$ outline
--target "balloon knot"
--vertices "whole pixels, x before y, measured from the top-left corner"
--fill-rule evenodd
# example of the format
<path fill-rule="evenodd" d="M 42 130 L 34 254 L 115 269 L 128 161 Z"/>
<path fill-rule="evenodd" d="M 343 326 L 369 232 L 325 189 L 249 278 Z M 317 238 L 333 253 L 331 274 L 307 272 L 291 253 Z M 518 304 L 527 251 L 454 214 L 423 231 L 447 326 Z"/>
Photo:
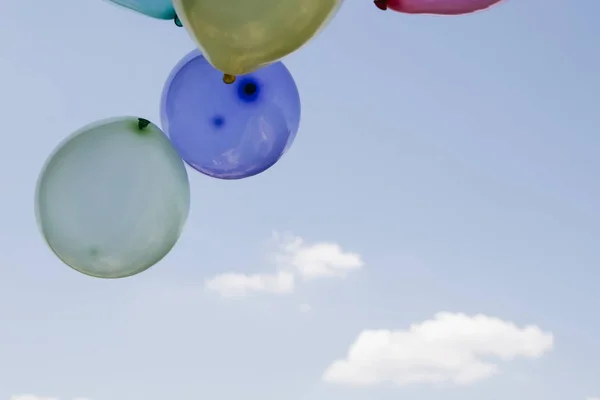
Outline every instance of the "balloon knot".
<path fill-rule="evenodd" d="M 177 15 L 175 15 L 174 21 L 175 25 L 179 27 L 183 27 L 183 25 L 181 21 Z"/>
<path fill-rule="evenodd" d="M 150 122 L 150 121 L 147 120 L 142 118 L 138 118 L 138 127 L 140 130 L 144 130 L 145 128 L 149 126 Z"/>
<path fill-rule="evenodd" d="M 381 10 L 387 10 L 387 0 L 374 0 L 374 4 Z"/>
<path fill-rule="evenodd" d="M 236 81 L 236 77 L 233 75 L 228 74 L 224 74 L 223 78 L 223 82 L 227 84 L 231 84 L 235 82 Z"/>

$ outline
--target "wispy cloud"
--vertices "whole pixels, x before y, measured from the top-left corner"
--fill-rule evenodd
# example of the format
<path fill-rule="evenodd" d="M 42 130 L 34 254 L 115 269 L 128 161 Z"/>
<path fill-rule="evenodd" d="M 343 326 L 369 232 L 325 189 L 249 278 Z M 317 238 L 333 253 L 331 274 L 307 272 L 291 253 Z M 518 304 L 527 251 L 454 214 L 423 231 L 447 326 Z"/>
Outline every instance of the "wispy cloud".
<path fill-rule="evenodd" d="M 275 294 L 281 294 L 290 293 L 294 290 L 295 278 L 293 274 L 283 271 L 273 274 L 257 274 L 249 275 L 238 273 L 227 273 L 218 275 L 205 281 L 205 289 L 216 292 L 225 297 L 243 297 L 255 292 L 261 292 Z"/>
<path fill-rule="evenodd" d="M 364 264 L 359 254 L 345 251 L 339 244 L 331 242 L 323 242 L 310 244 L 300 237 L 289 234 L 280 234 L 275 232 L 269 242 L 268 262 L 272 265 L 274 272 L 270 273 L 250 274 L 231 272 L 217 275 L 205 281 L 205 289 L 225 297 L 244 297 L 253 293 L 288 294 L 295 290 L 297 277 L 305 281 L 321 278 L 344 278 L 351 272 L 362 268 Z"/>

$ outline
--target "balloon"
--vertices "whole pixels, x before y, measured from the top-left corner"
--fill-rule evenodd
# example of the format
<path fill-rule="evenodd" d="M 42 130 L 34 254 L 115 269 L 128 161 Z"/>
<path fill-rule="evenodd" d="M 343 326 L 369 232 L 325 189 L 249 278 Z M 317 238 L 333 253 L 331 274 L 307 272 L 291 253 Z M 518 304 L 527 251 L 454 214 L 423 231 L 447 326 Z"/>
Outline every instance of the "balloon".
<path fill-rule="evenodd" d="M 138 12 L 154 18 L 167 20 L 176 19 L 176 14 L 171 0 L 109 0 L 118 5 L 134 10 Z"/>
<path fill-rule="evenodd" d="M 482 10 L 490 7 L 500 2 L 502 0 L 374 0 L 375 5 L 382 10 L 391 9 L 399 12 L 413 14 L 426 14 L 455 15 L 466 14 Z"/>
<path fill-rule="evenodd" d="M 274 63 L 251 74 L 239 76 L 234 84 L 229 85 L 223 84 L 221 73 L 210 65 L 200 52 L 196 50 L 187 55 L 175 66 L 164 87 L 161 104 L 161 119 L 163 128 L 183 160 L 195 169 L 209 176 L 222 179 L 240 179 L 258 174 L 273 166 L 291 146 L 299 127 L 300 119 L 300 98 L 293 77 L 281 62 Z"/>
<path fill-rule="evenodd" d="M 190 189 L 185 165 L 172 147 L 169 140 L 158 127 L 146 120 L 133 117 L 124 117 L 97 122 L 82 128 L 60 144 L 47 161 L 38 180 L 35 198 L 36 217 L 41 231 L 49 247 L 67 265 L 84 274 L 101 278 L 123 278 L 143 272 L 158 262 L 173 248 L 179 237 L 188 215 L 190 204 Z"/>
<path fill-rule="evenodd" d="M 232 76 L 247 74 L 276 61 L 297 50 L 322 30 L 339 9 L 344 0 L 174 0 L 173 3 L 183 25 L 196 41 L 206 58 L 217 69 Z"/>

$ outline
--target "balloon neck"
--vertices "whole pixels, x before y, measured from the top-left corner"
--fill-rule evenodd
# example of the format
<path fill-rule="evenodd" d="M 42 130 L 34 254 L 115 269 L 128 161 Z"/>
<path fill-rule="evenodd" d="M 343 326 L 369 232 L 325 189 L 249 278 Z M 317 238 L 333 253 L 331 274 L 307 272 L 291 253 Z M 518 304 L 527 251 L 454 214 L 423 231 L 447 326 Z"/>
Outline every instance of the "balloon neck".
<path fill-rule="evenodd" d="M 181 21 L 177 15 L 175 15 L 174 21 L 175 25 L 179 27 L 183 27 L 183 25 Z"/>
<path fill-rule="evenodd" d="M 374 0 L 375 7 L 376 6 L 381 10 L 387 10 L 388 6 L 387 5 L 388 1 L 386 0 Z"/>
<path fill-rule="evenodd" d="M 150 125 L 150 121 L 147 120 L 142 118 L 138 118 L 138 128 L 139 130 L 143 130 L 146 128 Z"/>
<path fill-rule="evenodd" d="M 235 82 L 236 80 L 236 76 L 228 74 L 224 74 L 223 78 L 223 82 L 227 84 L 231 84 Z"/>

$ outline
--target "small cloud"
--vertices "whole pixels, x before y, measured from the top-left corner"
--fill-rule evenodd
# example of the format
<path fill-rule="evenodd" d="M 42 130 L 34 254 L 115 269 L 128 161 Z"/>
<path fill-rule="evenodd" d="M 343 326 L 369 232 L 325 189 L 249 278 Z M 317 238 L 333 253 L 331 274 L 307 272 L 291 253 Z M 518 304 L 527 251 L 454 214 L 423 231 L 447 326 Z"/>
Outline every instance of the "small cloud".
<path fill-rule="evenodd" d="M 290 269 L 306 280 L 320 278 L 331 278 L 333 277 L 342 278 L 346 277 L 349 272 L 362 268 L 364 264 L 361 257 L 358 253 L 348 252 L 343 249 L 339 244 L 331 242 L 323 242 L 311 244 L 307 243 L 302 238 L 289 234 L 281 235 L 275 232 L 271 241 L 277 246 L 272 256 L 278 268 L 283 269 Z"/>
<path fill-rule="evenodd" d="M 399 386 L 421 383 L 436 383 L 451 382 L 458 385 L 465 385 L 486 379 L 499 372 L 499 365 L 488 360 L 494 357 L 505 363 L 518 357 L 538 358 L 553 348 L 554 341 L 552 333 L 544 332 L 536 326 L 517 327 L 514 323 L 483 315 L 470 316 L 445 312 L 436 314 L 433 319 L 411 325 L 407 330 L 364 330 L 350 347 L 346 358 L 335 361 L 324 372 L 323 379 L 327 382 L 352 386 L 370 386 L 390 382 Z"/>
<path fill-rule="evenodd" d="M 312 309 L 312 307 L 308 304 L 303 303 L 298 306 L 298 310 L 303 313 L 307 313 L 311 311 Z"/>
<path fill-rule="evenodd" d="M 216 292 L 223 297 L 243 297 L 253 293 L 259 292 L 275 294 L 280 294 L 291 293 L 294 288 L 294 275 L 284 272 L 280 272 L 275 274 L 259 274 L 249 275 L 238 273 L 229 273 L 218 275 L 205 281 L 205 288 L 210 291 Z"/>
<path fill-rule="evenodd" d="M 363 262 L 359 254 L 344 251 L 339 244 L 322 242 L 323 243 L 308 244 L 301 238 L 290 234 L 282 235 L 274 233 L 271 242 L 272 247 L 268 258 L 274 265 L 275 272 L 260 274 L 227 273 L 218 275 L 205 281 L 205 289 L 217 293 L 223 297 L 244 297 L 253 293 L 288 294 L 294 292 L 296 276 L 309 280 L 319 278 L 345 278 L 349 272 L 362 268 Z"/>

